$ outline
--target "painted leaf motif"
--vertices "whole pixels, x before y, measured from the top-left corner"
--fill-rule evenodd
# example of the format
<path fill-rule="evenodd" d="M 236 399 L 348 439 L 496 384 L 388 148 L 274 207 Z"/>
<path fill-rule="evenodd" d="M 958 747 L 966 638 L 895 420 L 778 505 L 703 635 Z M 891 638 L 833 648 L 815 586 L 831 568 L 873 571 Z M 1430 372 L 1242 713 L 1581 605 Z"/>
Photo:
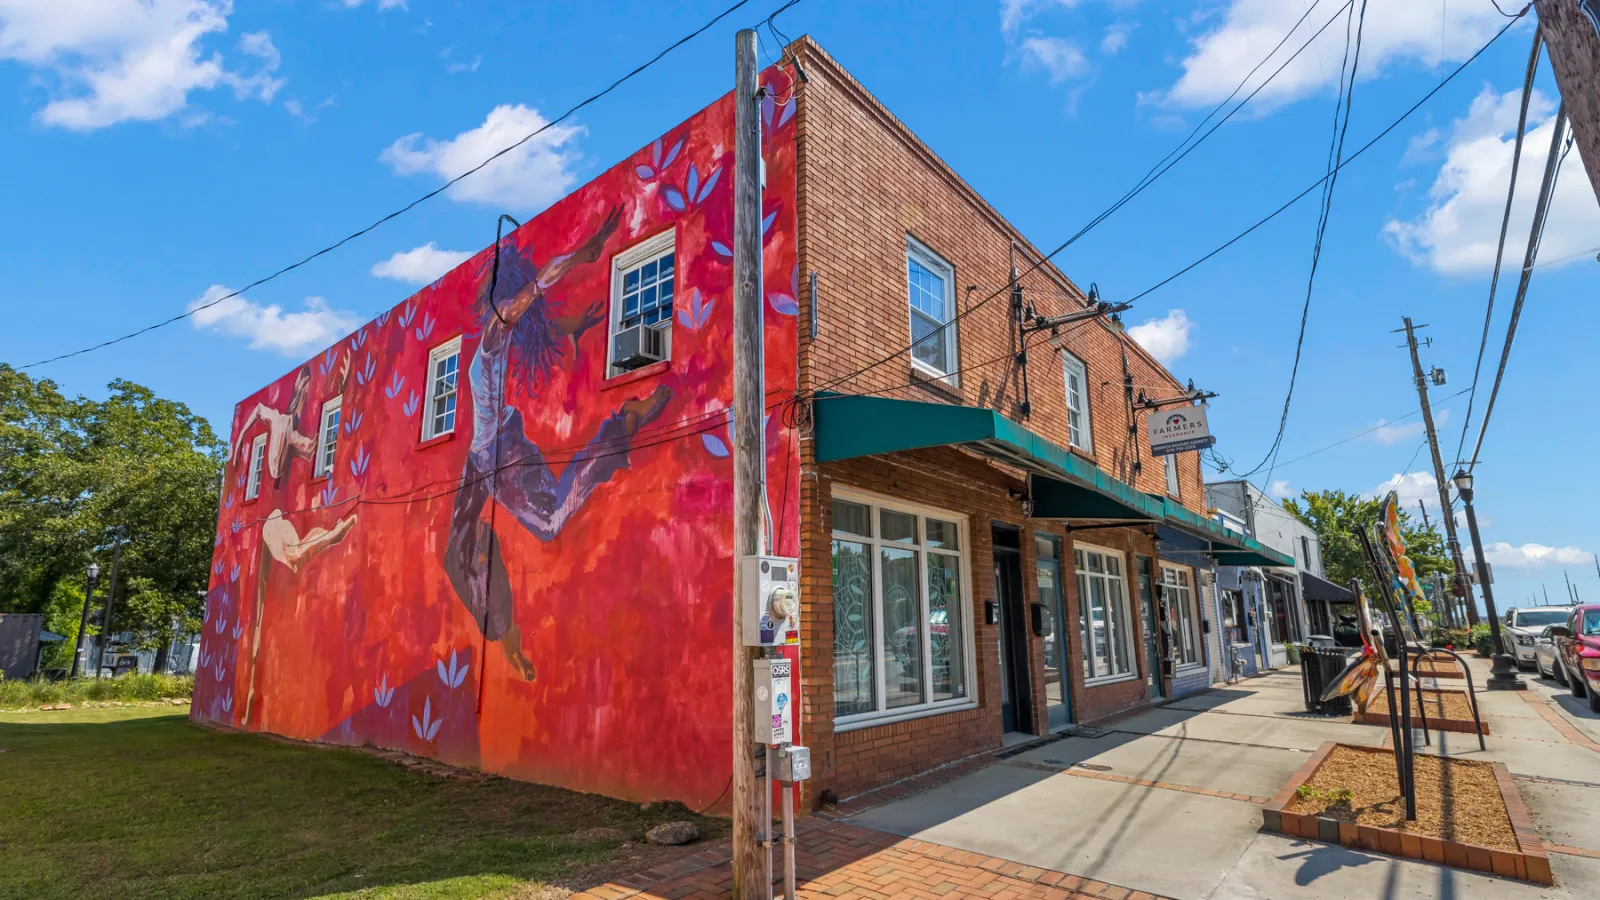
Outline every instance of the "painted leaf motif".
<path fill-rule="evenodd" d="M 636 166 L 636 173 L 638 177 L 644 180 L 649 180 L 655 174 L 652 168 L 647 165 L 641 164 Z"/>
<path fill-rule="evenodd" d="M 793 316 L 798 314 L 798 305 L 795 298 L 785 293 L 774 293 L 768 295 L 768 301 L 775 311 L 785 315 Z"/>
<path fill-rule="evenodd" d="M 662 144 L 661 138 L 658 138 L 653 141 L 651 146 L 652 160 L 657 167 L 661 166 Z"/>
<path fill-rule="evenodd" d="M 696 327 L 693 321 L 691 311 L 686 307 L 680 307 L 677 311 L 676 315 L 678 322 L 686 328 L 692 329 Z"/>
<path fill-rule="evenodd" d="M 409 418 L 416 412 L 420 404 L 420 396 L 414 391 L 412 391 L 402 409 L 405 416 Z"/>
<path fill-rule="evenodd" d="M 792 118 L 796 109 L 796 103 L 792 99 L 783 105 L 783 110 L 776 123 L 776 127 L 780 128 Z"/>
<path fill-rule="evenodd" d="M 725 458 L 729 456 L 730 452 L 728 447 L 717 435 L 709 433 L 705 433 L 701 435 L 703 444 L 706 450 L 712 455 L 719 458 Z"/>
<path fill-rule="evenodd" d="M 772 89 L 769 87 L 764 93 L 761 105 L 761 114 L 763 125 L 770 129 L 773 123 L 775 108 L 775 102 Z"/>
<path fill-rule="evenodd" d="M 704 201 L 709 195 L 720 177 L 722 169 L 718 168 L 713 170 L 706 179 L 704 184 L 696 197 L 696 202 Z"/>
<path fill-rule="evenodd" d="M 701 328 L 709 321 L 714 301 L 703 298 L 697 287 L 693 294 L 693 304 L 696 328 Z"/>
<path fill-rule="evenodd" d="M 733 254 L 732 249 L 722 242 L 714 240 L 710 242 L 711 249 L 720 256 L 731 258 Z"/>
<path fill-rule="evenodd" d="M 692 162 L 688 170 L 684 193 L 690 198 L 693 199 L 697 197 L 699 192 L 699 174 L 696 166 Z"/>
<path fill-rule="evenodd" d="M 663 198 L 670 207 L 680 212 L 686 210 L 686 204 L 683 195 L 675 188 L 668 186 L 663 191 Z"/>
<path fill-rule="evenodd" d="M 762 219 L 761 228 L 762 235 L 765 236 L 768 231 L 775 220 L 777 215 L 777 210 L 768 214 Z"/>
<path fill-rule="evenodd" d="M 672 164 L 685 144 L 682 138 L 675 142 L 666 155 L 659 163 L 658 168 L 663 170 Z"/>

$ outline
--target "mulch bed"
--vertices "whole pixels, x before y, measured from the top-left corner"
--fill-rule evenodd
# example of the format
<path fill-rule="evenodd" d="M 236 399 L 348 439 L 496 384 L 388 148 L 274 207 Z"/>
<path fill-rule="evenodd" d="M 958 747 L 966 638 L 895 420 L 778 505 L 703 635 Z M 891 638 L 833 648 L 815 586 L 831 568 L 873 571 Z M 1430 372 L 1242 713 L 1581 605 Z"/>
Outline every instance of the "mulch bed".
<path fill-rule="evenodd" d="M 1519 851 L 1518 843 L 1491 763 L 1418 754 L 1415 760 L 1417 818 L 1407 822 L 1392 755 L 1336 745 L 1305 784 L 1322 796 L 1296 797 L 1284 811 L 1409 833 L 1511 852 Z M 1344 788 L 1352 793 L 1348 802 L 1330 803 L 1325 795 Z"/>
<path fill-rule="evenodd" d="M 1420 715 L 1416 707 L 1421 704 L 1423 712 L 1429 720 L 1446 719 L 1471 722 L 1473 718 L 1472 708 L 1465 691 L 1413 691 L 1411 701 L 1412 707 L 1411 714 L 1420 726 Z M 1368 705 L 1368 712 L 1384 716 L 1390 715 L 1386 691 L 1380 689 L 1375 692 Z M 1397 691 L 1396 704 L 1400 700 Z"/>

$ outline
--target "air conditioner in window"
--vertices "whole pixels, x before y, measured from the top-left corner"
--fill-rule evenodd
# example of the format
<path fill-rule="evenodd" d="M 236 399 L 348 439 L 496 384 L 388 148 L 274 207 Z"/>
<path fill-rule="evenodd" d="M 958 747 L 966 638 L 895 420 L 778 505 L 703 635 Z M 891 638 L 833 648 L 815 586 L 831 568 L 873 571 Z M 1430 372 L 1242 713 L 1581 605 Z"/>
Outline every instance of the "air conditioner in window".
<path fill-rule="evenodd" d="M 614 367 L 624 370 L 633 370 L 667 359 L 668 326 L 641 324 L 618 330 L 613 337 L 612 357 Z"/>

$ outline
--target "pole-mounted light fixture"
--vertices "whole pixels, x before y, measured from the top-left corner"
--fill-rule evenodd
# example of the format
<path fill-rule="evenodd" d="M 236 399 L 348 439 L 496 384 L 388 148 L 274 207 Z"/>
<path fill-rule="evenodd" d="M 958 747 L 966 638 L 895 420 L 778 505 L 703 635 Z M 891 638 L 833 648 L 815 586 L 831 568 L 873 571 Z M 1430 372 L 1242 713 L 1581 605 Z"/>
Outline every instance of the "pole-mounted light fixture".
<path fill-rule="evenodd" d="M 100 568 L 96 563 L 92 562 L 88 564 L 86 571 L 87 577 L 92 581 L 98 578 L 100 572 Z"/>
<path fill-rule="evenodd" d="M 1470 499 L 1472 493 L 1473 483 L 1473 475 L 1465 469 L 1461 469 L 1452 477 L 1452 481 L 1464 499 Z"/>

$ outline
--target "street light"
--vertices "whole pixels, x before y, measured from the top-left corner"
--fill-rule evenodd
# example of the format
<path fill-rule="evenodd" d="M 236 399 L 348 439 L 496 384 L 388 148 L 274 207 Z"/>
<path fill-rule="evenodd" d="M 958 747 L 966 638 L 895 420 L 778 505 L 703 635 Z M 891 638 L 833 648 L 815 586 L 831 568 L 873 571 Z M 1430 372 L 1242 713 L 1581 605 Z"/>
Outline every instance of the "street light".
<path fill-rule="evenodd" d="M 1503 645 L 1499 619 L 1493 597 L 1488 568 L 1485 560 L 1473 503 L 1473 475 L 1465 469 L 1459 469 L 1452 479 L 1463 502 L 1476 561 L 1494 649 L 1491 674 L 1486 683 L 1488 688 L 1498 690 L 1526 690 L 1526 684 L 1518 677 L 1516 664 Z"/>
<path fill-rule="evenodd" d="M 77 635 L 74 655 L 71 668 L 70 677 L 74 678 L 78 677 L 80 664 L 95 584 L 100 572 L 99 566 L 91 560 L 86 569 L 86 588 L 79 629 Z"/>

